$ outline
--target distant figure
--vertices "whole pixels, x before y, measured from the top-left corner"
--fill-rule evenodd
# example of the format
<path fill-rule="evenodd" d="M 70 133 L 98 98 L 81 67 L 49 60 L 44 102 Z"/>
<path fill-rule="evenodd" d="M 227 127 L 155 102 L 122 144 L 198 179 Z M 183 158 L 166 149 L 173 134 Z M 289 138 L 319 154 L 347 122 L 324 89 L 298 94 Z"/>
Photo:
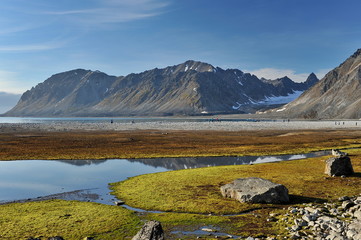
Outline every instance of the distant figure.
<path fill-rule="evenodd" d="M 133 120 L 130 122 L 133 124 L 136 122 Z"/>
<path fill-rule="evenodd" d="M 110 123 L 113 124 L 113 119 L 111 119 Z"/>

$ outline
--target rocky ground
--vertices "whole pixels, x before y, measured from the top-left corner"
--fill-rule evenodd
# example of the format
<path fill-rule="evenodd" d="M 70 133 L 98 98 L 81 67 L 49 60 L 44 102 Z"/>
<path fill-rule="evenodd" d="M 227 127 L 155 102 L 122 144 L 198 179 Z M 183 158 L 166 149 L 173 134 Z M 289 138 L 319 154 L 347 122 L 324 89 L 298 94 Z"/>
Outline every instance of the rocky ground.
<path fill-rule="evenodd" d="M 287 213 L 283 215 L 279 215 L 272 213 L 270 215 L 269 221 L 277 221 L 281 224 L 285 223 L 287 226 L 286 228 L 290 234 L 284 239 L 296 239 L 335 240 L 361 240 L 361 194 L 360 196 L 350 197 L 345 196 L 340 198 L 338 202 L 318 204 L 308 203 L 310 204 L 305 204 L 301 207 L 289 207 Z"/>

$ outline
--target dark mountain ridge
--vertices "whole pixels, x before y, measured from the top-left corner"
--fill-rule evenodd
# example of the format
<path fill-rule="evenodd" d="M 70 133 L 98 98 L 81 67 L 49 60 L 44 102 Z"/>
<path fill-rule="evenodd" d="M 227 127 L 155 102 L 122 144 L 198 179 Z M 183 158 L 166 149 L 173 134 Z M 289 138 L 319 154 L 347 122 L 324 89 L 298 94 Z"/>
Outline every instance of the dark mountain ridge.
<path fill-rule="evenodd" d="M 9 116 L 30 116 L 35 117 L 72 116 L 76 117 L 87 116 L 119 116 L 150 115 L 154 116 L 161 115 L 192 115 L 220 113 L 236 113 L 255 112 L 258 108 L 270 107 L 262 101 L 271 97 L 286 96 L 297 91 L 304 91 L 309 87 L 307 81 L 303 83 L 295 83 L 287 77 L 275 80 L 260 80 L 255 76 L 236 69 L 224 69 L 201 62 L 189 60 L 181 64 L 167 67 L 162 69 L 157 68 L 136 74 L 133 73 L 123 77 L 110 76 L 102 72 L 79 69 L 56 74 L 24 93 L 16 106 L 4 115 Z"/>
<path fill-rule="evenodd" d="M 357 51 L 337 67 L 326 74 L 324 78 L 323 78 L 311 88 L 303 93 L 299 98 L 283 107 L 282 111 L 278 110 L 279 113 L 290 118 L 320 119 L 354 119 L 361 118 L 361 49 L 358 49 Z"/>

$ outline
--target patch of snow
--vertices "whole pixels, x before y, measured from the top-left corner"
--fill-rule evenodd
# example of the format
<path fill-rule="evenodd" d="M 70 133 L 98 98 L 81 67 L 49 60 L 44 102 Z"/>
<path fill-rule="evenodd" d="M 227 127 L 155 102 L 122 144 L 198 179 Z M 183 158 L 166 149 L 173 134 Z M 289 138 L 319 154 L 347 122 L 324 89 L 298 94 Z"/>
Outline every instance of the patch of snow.
<path fill-rule="evenodd" d="M 186 71 L 184 72 L 188 71 L 189 67 L 187 64 L 184 71 Z"/>
<path fill-rule="evenodd" d="M 287 108 L 283 108 L 276 110 L 276 112 L 281 112 L 285 110 Z"/>
<path fill-rule="evenodd" d="M 213 68 L 213 72 L 216 73 L 217 72 L 216 68 Z"/>
<path fill-rule="evenodd" d="M 243 85 L 244 84 L 240 81 L 238 81 L 238 85 L 239 83 L 242 87 Z"/>
<path fill-rule="evenodd" d="M 193 88 L 193 91 L 197 92 L 197 88 Z"/>
<path fill-rule="evenodd" d="M 263 100 L 258 102 L 258 104 L 269 104 L 267 105 L 276 104 L 285 104 L 290 102 L 294 100 L 300 96 L 303 92 L 304 91 L 296 91 L 286 96 L 277 96 L 267 97 L 267 98 Z"/>
<path fill-rule="evenodd" d="M 106 88 L 105 92 L 106 94 L 109 90 L 110 89 Z"/>
<path fill-rule="evenodd" d="M 236 110 L 240 108 L 240 107 L 243 105 L 237 102 L 235 103 L 239 106 L 232 106 L 232 109 Z"/>
<path fill-rule="evenodd" d="M 200 113 L 204 114 L 208 114 L 208 112 L 207 111 L 203 111 Z"/>

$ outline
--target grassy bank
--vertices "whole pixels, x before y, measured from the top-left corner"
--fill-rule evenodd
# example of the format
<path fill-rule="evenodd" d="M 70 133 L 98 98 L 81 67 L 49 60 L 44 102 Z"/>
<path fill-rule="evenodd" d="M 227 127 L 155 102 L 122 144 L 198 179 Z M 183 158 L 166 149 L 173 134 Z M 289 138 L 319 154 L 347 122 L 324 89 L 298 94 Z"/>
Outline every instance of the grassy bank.
<path fill-rule="evenodd" d="M 125 201 L 132 206 L 144 209 L 181 212 L 226 214 L 243 212 L 255 208 L 261 207 L 261 205 L 253 204 L 242 204 L 230 199 L 225 199 L 221 196 L 219 188 L 223 185 L 232 181 L 237 178 L 250 177 L 261 177 L 284 185 L 288 188 L 291 195 L 291 205 L 303 201 L 325 201 L 335 199 L 342 195 L 352 195 L 360 193 L 361 175 L 361 152 L 354 150 L 351 156 L 355 171 L 358 173 L 351 177 L 345 178 L 337 178 L 329 177 L 323 173 L 325 165 L 324 161 L 327 157 L 273 163 L 250 165 L 225 166 L 173 171 L 144 175 L 131 178 L 125 181 L 112 184 L 112 188 L 116 196 Z"/>
<path fill-rule="evenodd" d="M 139 218 L 132 212 L 120 207 L 91 203 L 72 201 L 53 200 L 51 201 L 21 203 L 17 203 L 0 206 L 0 224 L 1 228 L 0 239 L 26 239 L 30 237 L 38 237 L 42 239 L 47 239 L 48 237 L 61 236 L 65 239 L 82 239 L 86 237 L 94 237 L 97 239 L 124 239 L 129 238 L 136 234 L 137 227 L 141 226 Z"/>
<path fill-rule="evenodd" d="M 111 184 L 115 195 L 131 206 L 144 209 L 165 211 L 175 213 L 195 213 L 219 215 L 223 223 L 228 222 L 226 226 L 233 226 L 231 232 L 237 235 L 246 235 L 250 233 L 250 229 L 257 229 L 259 235 L 279 234 L 283 231 L 280 226 L 267 222 L 268 213 L 272 211 L 281 211 L 286 207 L 309 202 L 319 202 L 332 201 L 344 195 L 352 196 L 360 194 L 361 174 L 361 150 L 350 151 L 352 161 L 356 174 L 348 178 L 330 177 L 324 174 L 325 161 L 326 157 L 265 164 L 232 166 L 214 167 L 149 174 L 131 178 L 125 181 Z M 291 202 L 285 205 L 257 204 L 240 203 L 232 199 L 226 199 L 221 196 L 219 187 L 241 177 L 261 177 L 285 185 L 289 190 Z M 259 209 L 251 214 L 247 214 L 235 217 L 221 215 L 226 214 L 235 214 L 249 211 Z M 163 220 L 164 215 L 153 215 L 153 218 Z"/>
<path fill-rule="evenodd" d="M 212 156 L 232 156 L 255 155 L 285 154 L 302 153 L 326 149 L 345 147 L 361 147 L 361 132 L 357 131 L 246 131 L 239 132 L 219 131 L 161 131 L 157 130 L 137 131 L 109 131 L 49 132 L 40 130 L 31 132 L 26 131 L 4 132 L 0 135 L 0 160 L 29 159 L 98 159 L 133 158 Z"/>

